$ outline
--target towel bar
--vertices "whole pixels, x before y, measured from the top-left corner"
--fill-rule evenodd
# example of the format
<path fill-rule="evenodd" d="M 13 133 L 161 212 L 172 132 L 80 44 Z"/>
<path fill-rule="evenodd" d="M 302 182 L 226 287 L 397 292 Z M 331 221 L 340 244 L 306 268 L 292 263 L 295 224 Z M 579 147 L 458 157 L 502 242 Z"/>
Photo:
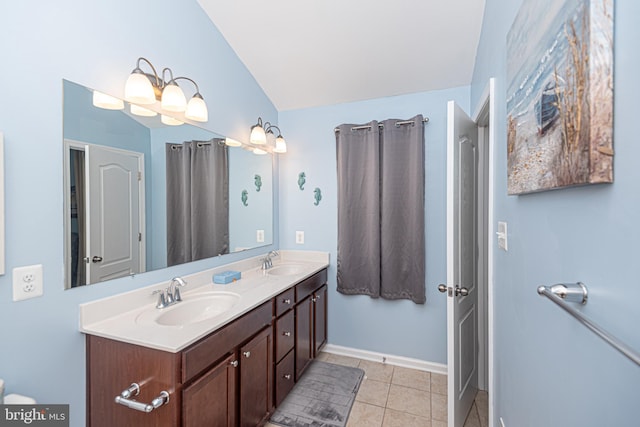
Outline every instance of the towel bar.
<path fill-rule="evenodd" d="M 556 284 L 550 287 L 540 285 L 537 289 L 538 294 L 546 297 L 565 311 L 625 356 L 635 363 L 640 366 L 640 354 L 624 343 L 588 319 L 583 314 L 567 304 L 567 302 L 576 302 L 584 305 L 587 301 L 587 288 L 583 283 Z"/>

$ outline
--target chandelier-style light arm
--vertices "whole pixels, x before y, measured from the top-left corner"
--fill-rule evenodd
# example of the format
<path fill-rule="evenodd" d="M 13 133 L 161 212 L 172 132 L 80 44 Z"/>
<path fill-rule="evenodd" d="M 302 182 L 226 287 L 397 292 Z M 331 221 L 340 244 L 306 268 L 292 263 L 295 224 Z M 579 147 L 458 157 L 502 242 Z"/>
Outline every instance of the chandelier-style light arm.
<path fill-rule="evenodd" d="M 160 78 L 155 68 L 149 60 L 143 57 L 139 57 L 137 61 L 136 67 L 137 68 L 132 71 L 135 72 L 145 74 L 145 75 L 150 76 L 148 73 L 145 73 L 141 70 L 140 66 L 140 62 L 143 61 L 147 63 L 151 68 L 153 71 L 153 78 L 154 76 L 156 82 L 156 86 L 160 88 L 164 85 Z"/>
<path fill-rule="evenodd" d="M 187 77 L 181 76 L 173 78 L 172 76 L 173 81 L 175 81 L 181 79 L 187 80 L 194 84 L 194 85 L 196 89 L 196 94 L 193 96 L 197 96 L 201 98 L 203 97 L 200 95 L 199 88 L 196 82 L 192 79 Z"/>

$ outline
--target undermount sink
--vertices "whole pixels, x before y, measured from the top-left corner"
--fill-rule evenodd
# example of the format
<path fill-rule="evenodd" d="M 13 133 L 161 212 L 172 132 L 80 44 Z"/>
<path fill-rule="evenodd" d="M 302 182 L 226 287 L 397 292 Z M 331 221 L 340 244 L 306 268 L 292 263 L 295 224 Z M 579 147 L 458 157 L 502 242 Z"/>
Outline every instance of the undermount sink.
<path fill-rule="evenodd" d="M 182 301 L 164 309 L 160 309 L 154 308 L 146 310 L 137 316 L 136 322 L 144 324 L 155 324 L 165 326 L 180 326 L 193 324 L 207 320 L 224 313 L 233 307 L 240 300 L 240 295 L 230 292 L 208 292 L 187 297 Z"/>
<path fill-rule="evenodd" d="M 304 270 L 304 266 L 296 264 L 282 264 L 273 267 L 267 270 L 267 275 L 282 276 L 295 275 L 300 273 Z"/>

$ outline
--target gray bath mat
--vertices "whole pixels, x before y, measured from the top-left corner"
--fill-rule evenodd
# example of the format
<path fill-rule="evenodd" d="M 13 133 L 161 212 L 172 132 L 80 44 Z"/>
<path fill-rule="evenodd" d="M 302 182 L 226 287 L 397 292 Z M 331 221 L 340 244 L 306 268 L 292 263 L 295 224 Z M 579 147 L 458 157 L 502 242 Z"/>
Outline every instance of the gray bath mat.
<path fill-rule="evenodd" d="M 272 416 L 270 422 L 281 426 L 292 427 L 345 427 L 352 406 L 364 374 L 362 369 L 337 365 L 319 361 L 314 361 L 307 369 L 301 378 Z"/>

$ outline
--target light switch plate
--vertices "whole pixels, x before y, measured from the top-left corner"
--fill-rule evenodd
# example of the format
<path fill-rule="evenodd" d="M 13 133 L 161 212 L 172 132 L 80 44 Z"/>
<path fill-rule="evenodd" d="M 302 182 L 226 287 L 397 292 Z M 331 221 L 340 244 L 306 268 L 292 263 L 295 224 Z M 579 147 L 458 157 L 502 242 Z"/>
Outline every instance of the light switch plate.
<path fill-rule="evenodd" d="M 297 244 L 304 244 L 304 231 L 296 231 L 295 237 L 296 243 Z"/>
<path fill-rule="evenodd" d="M 499 249 L 503 249 L 504 251 L 508 251 L 508 240 L 507 223 L 505 222 L 499 221 L 498 224 L 497 239 L 498 237 L 498 245 Z"/>

